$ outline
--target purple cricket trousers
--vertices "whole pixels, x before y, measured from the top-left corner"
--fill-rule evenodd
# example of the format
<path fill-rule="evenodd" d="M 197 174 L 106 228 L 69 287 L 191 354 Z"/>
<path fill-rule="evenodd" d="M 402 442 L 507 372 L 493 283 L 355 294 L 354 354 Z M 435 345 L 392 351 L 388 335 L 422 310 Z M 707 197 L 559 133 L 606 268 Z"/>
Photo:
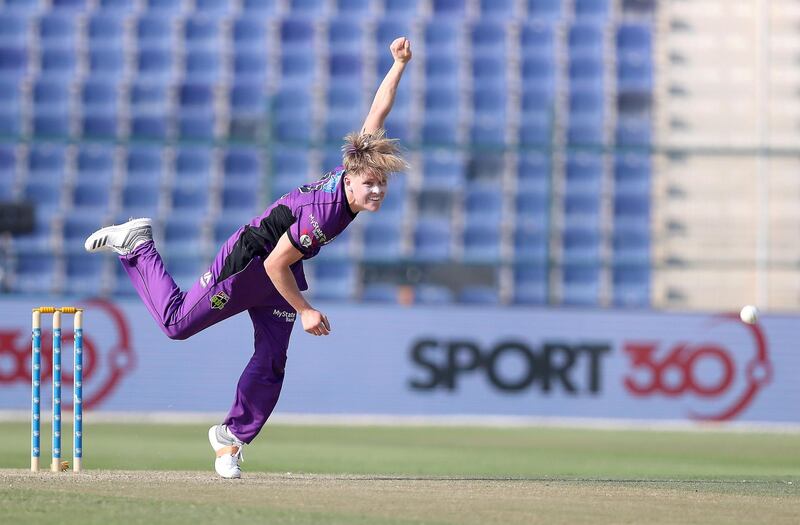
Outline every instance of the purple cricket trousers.
<path fill-rule="evenodd" d="M 221 248 L 207 273 L 186 292 L 182 292 L 165 268 L 161 257 L 151 240 L 138 247 L 129 255 L 119 257 L 141 299 L 164 333 L 172 339 L 185 339 L 227 318 L 247 310 L 254 326 L 254 353 L 239 379 L 234 402 L 224 422 L 235 436 L 245 443 L 250 443 L 258 434 L 272 412 L 278 400 L 284 376 L 288 344 L 295 317 L 295 311 L 276 290 L 266 275 L 262 256 L 249 259 L 231 274 L 231 264 L 225 264 L 229 257 L 235 257 L 239 247 L 240 228 Z"/>

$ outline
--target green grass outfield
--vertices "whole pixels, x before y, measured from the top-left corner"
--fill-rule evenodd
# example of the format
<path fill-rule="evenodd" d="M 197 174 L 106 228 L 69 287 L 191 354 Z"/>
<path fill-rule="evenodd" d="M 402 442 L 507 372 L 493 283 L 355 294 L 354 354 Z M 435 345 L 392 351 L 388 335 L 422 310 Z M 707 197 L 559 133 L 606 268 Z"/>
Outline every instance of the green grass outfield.
<path fill-rule="evenodd" d="M 0 426 L 4 446 L 0 452 L 0 514 L 6 523 L 207 523 L 225 520 L 229 523 L 706 523 L 800 523 L 800 433 L 695 432 L 526 428 L 268 425 L 257 441 L 245 449 L 244 480 L 221 480 L 212 472 L 212 454 L 206 439 L 208 425 L 87 423 L 84 441 L 84 474 L 29 473 L 29 425 L 3 422 Z M 49 465 L 49 426 L 42 425 L 42 465 Z M 63 426 L 65 459 L 71 460 L 71 428 Z"/>

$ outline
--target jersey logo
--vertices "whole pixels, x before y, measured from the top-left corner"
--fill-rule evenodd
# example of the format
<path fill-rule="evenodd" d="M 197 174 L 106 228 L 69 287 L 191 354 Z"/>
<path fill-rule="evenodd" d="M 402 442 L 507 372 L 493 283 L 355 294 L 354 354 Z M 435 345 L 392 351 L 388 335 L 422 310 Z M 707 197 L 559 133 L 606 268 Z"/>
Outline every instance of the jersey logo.
<path fill-rule="evenodd" d="M 226 293 L 221 291 L 211 297 L 210 300 L 212 309 L 222 310 L 229 300 L 230 298 Z"/>
<path fill-rule="evenodd" d="M 308 234 L 303 234 L 302 236 L 301 234 L 299 241 L 301 245 L 305 248 L 309 248 L 311 246 L 312 242 L 311 238 Z"/>

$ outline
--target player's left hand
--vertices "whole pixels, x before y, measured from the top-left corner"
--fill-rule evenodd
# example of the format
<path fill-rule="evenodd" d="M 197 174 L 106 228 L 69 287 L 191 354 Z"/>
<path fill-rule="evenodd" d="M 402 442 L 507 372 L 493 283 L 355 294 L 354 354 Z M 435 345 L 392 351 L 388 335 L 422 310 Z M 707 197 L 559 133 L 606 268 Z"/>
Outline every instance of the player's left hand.
<path fill-rule="evenodd" d="M 407 63 L 412 58 L 411 45 L 409 40 L 404 37 L 399 37 L 392 42 L 390 46 L 390 50 L 394 59 L 396 62 Z"/>

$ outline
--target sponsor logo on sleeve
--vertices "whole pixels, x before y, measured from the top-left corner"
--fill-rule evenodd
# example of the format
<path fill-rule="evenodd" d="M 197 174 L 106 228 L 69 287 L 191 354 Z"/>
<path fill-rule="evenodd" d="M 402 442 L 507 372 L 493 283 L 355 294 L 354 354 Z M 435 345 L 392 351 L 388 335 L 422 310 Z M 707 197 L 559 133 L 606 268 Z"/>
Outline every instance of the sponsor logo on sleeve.
<path fill-rule="evenodd" d="M 312 239 L 309 235 L 304 233 L 300 237 L 299 241 L 301 245 L 305 248 L 309 248 L 310 247 L 312 243 Z"/>

